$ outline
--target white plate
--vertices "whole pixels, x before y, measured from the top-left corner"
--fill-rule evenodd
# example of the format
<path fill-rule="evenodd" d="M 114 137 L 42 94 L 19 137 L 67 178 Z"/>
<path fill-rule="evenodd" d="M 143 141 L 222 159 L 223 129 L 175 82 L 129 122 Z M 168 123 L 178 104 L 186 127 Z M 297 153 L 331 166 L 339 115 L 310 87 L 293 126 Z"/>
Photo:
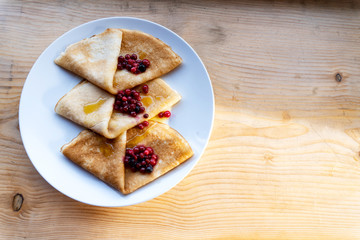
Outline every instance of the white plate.
<path fill-rule="evenodd" d="M 180 37 L 165 27 L 152 22 L 135 18 L 116 17 L 96 20 L 79 26 L 65 33 L 51 44 L 39 57 L 32 68 L 25 82 L 20 101 L 19 118 L 21 136 L 27 153 L 34 166 L 44 179 L 55 188 L 64 194 L 76 200 L 92 205 L 113 207 L 131 205 L 146 201 L 158 196 L 172 188 L 189 173 L 201 156 L 208 142 L 213 123 L 214 113 L 214 98 L 211 83 L 207 72 L 202 62 L 194 50 Z M 70 44 L 102 32 L 107 28 L 121 28 L 141 30 L 160 39 L 170 46 L 183 59 L 183 63 L 176 69 L 162 78 L 182 95 L 182 99 L 173 109 L 169 124 L 186 138 L 194 151 L 194 156 L 186 162 L 153 182 L 128 195 L 123 195 L 76 165 L 69 160 L 60 153 L 60 147 L 73 139 L 83 128 L 59 116 L 53 111 L 58 100 L 79 82 L 80 78 L 54 64 L 54 59 Z"/>

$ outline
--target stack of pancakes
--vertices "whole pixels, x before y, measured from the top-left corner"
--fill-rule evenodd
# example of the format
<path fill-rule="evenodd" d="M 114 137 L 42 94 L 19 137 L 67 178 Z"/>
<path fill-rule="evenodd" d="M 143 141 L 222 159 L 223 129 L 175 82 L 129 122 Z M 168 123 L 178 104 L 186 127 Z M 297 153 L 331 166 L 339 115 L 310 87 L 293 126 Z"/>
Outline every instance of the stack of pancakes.
<path fill-rule="evenodd" d="M 97 177 L 125 194 L 130 193 L 143 186 L 171 170 L 191 157 L 194 153 L 187 141 L 175 130 L 164 123 L 158 122 L 156 116 L 161 112 L 168 110 L 181 99 L 180 94 L 174 90 L 159 77 L 171 71 L 181 64 L 182 60 L 171 48 L 160 40 L 148 34 L 136 30 L 118 29 L 107 29 L 102 33 L 80 41 L 69 46 L 55 60 L 56 64 L 84 78 L 81 82 L 60 99 L 55 108 L 56 113 L 70 120 L 87 128 L 69 143 L 64 145 L 61 149 L 62 153 L 74 162 Z M 144 84 L 148 85 L 150 92 L 140 94 L 143 99 L 147 99 L 144 105 L 149 118 L 144 118 L 143 114 L 133 117 L 114 110 L 115 94 L 122 90 L 133 88 L 139 91 Z M 151 173 L 134 172 L 125 168 L 123 163 L 126 147 L 131 148 L 140 144 L 153 148 L 155 153 L 158 157 L 158 162 Z M 117 70 L 118 59 L 119 55 L 131 54 L 136 53 L 141 59 L 145 58 L 149 60 L 151 64 L 144 73 L 134 74 L 126 70 Z M 142 129 L 135 127 L 140 123 L 151 118 L 149 126 Z"/>

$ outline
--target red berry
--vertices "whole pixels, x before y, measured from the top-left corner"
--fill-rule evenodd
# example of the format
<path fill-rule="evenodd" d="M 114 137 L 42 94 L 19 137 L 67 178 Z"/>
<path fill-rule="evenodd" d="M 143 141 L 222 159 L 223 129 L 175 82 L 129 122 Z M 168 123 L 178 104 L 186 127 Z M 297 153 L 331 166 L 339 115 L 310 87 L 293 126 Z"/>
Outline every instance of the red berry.
<path fill-rule="evenodd" d="M 130 89 L 126 89 L 125 92 L 125 93 L 128 97 L 131 93 L 131 90 Z"/>
<path fill-rule="evenodd" d="M 148 85 L 144 85 L 143 84 L 142 89 L 145 94 L 149 92 L 149 88 Z"/>
<path fill-rule="evenodd" d="M 145 149 L 149 151 L 149 154 L 153 154 L 153 149 L 150 147 L 148 147 Z"/>
<path fill-rule="evenodd" d="M 147 59 L 143 59 L 142 62 L 144 66 L 145 64 L 145 67 L 149 67 L 150 65 L 150 61 Z"/>
<path fill-rule="evenodd" d="M 121 63 L 125 61 L 125 58 L 123 56 L 119 56 L 118 58 L 118 62 Z"/>
<path fill-rule="evenodd" d="M 146 149 L 145 146 L 141 145 L 139 147 L 140 152 L 146 151 L 144 150 Z"/>
<path fill-rule="evenodd" d="M 145 127 L 149 126 L 149 122 L 147 121 L 145 121 L 142 123 L 144 126 Z"/>
<path fill-rule="evenodd" d="M 126 54 L 125 57 L 125 59 L 130 59 L 130 55 L 128 54 Z"/>
<path fill-rule="evenodd" d="M 148 118 L 150 116 L 148 114 L 144 114 L 143 116 L 144 118 Z"/>
<path fill-rule="evenodd" d="M 143 129 L 144 127 L 144 125 L 142 124 L 140 124 L 136 126 L 140 129 Z"/>
<path fill-rule="evenodd" d="M 122 70 L 123 69 L 122 64 L 117 64 L 117 68 L 118 70 Z"/>
<path fill-rule="evenodd" d="M 131 59 L 136 60 L 137 59 L 137 55 L 136 54 L 132 54 L 131 57 Z"/>
<path fill-rule="evenodd" d="M 136 73 L 137 68 L 136 67 L 132 67 L 131 70 L 132 73 Z"/>
<path fill-rule="evenodd" d="M 127 99 L 124 95 L 122 98 L 122 102 L 123 100 L 124 102 L 128 100 Z"/>
<path fill-rule="evenodd" d="M 153 167 L 154 166 L 156 165 L 156 160 L 152 159 L 151 158 L 150 163 Z"/>
<path fill-rule="evenodd" d="M 165 111 L 163 115 L 165 116 L 163 117 L 169 118 L 171 116 L 171 112 L 169 111 Z"/>
<path fill-rule="evenodd" d="M 134 147 L 133 149 L 134 153 L 139 153 L 139 148 L 138 147 Z"/>
<path fill-rule="evenodd" d="M 136 112 L 133 111 L 129 114 L 133 117 L 136 117 L 137 113 L 136 115 Z"/>
<path fill-rule="evenodd" d="M 163 118 L 164 114 L 163 112 L 160 112 L 158 115 L 159 118 Z"/>

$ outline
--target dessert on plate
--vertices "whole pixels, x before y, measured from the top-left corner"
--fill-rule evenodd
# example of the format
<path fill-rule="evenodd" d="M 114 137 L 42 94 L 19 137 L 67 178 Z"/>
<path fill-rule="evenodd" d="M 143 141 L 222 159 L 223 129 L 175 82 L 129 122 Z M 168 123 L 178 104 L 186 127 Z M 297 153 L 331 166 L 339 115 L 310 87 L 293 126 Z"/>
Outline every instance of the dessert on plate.
<path fill-rule="evenodd" d="M 180 95 L 161 79 L 157 78 L 135 88 L 131 90 L 120 91 L 117 95 L 112 95 L 87 81 L 83 81 L 77 85 L 59 100 L 55 107 L 55 112 L 71 120 L 108 138 L 114 138 L 123 132 L 135 126 L 144 121 L 156 116 L 159 113 L 166 110 L 175 104 L 181 99 Z"/>
<path fill-rule="evenodd" d="M 70 45 L 55 60 L 56 64 L 86 79 L 101 88 L 113 94 L 117 94 L 118 91 L 134 87 L 145 82 L 159 77 L 171 71 L 181 64 L 182 60 L 171 48 L 159 39 L 146 33 L 137 30 L 117 29 L 110 28 L 99 34 Z"/>
<path fill-rule="evenodd" d="M 189 144 L 182 135 L 163 122 L 162 118 L 169 118 L 171 114 L 169 109 L 182 99 L 180 94 L 159 77 L 169 72 L 181 64 L 182 60 L 170 47 L 160 40 L 146 33 L 134 30 L 120 29 L 107 29 L 102 33 L 70 45 L 55 60 L 56 64 L 84 78 L 81 82 L 62 97 L 55 106 L 55 112 L 60 115 L 86 128 L 75 138 L 61 148 L 61 152 L 73 162 L 124 194 L 128 194 L 151 182 L 181 164 L 192 156 L 193 152 Z"/>
<path fill-rule="evenodd" d="M 142 129 L 135 127 L 122 134 L 116 138 L 111 140 L 104 137 L 89 130 L 84 130 L 74 139 L 69 143 L 64 145 L 61 149 L 62 153 L 72 161 L 97 177 L 125 194 L 128 194 L 147 184 L 176 167 L 188 159 L 193 155 L 193 151 L 187 141 L 175 130 L 166 124 L 153 121 L 149 121 L 149 125 Z"/>

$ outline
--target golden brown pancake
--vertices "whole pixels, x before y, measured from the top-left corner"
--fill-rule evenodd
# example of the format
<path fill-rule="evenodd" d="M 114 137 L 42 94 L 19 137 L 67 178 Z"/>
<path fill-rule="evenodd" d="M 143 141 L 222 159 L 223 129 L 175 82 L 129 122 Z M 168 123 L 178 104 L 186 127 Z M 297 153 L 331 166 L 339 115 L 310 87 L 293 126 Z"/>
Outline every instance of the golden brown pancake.
<path fill-rule="evenodd" d="M 175 130 L 166 124 L 152 121 L 149 121 L 149 127 L 143 129 L 135 128 L 128 130 L 127 135 L 127 142 L 126 147 L 131 148 L 138 145 L 144 145 L 147 147 L 152 147 L 155 153 L 158 157 L 158 162 L 154 167 L 152 172 L 143 174 L 139 172 L 133 172 L 129 169 L 125 168 L 125 187 L 124 194 L 128 194 L 158 178 L 187 160 L 193 155 L 193 151 L 187 141 Z"/>
<path fill-rule="evenodd" d="M 121 29 L 123 33 L 123 37 L 121 46 L 120 55 L 132 54 L 136 53 L 139 59 L 147 59 L 150 61 L 150 65 L 144 73 L 137 74 L 133 74 L 126 70 L 117 70 L 115 74 L 114 83 L 114 89 L 111 91 L 114 95 L 118 90 L 122 90 L 127 88 L 131 88 L 150 80 L 161 76 L 171 71 L 179 65 L 181 64 L 182 60 L 171 48 L 159 39 L 140 31 L 133 30 Z"/>
<path fill-rule="evenodd" d="M 62 153 L 71 160 L 100 179 L 116 188 L 124 194 L 128 194 L 149 183 L 168 172 L 187 160 L 193 155 L 193 151 L 187 141 L 175 130 L 165 124 L 152 121 L 149 121 L 149 126 L 142 130 L 136 127 L 132 128 L 115 139 L 110 140 L 100 135 L 88 130 L 84 130 L 74 139 L 69 143 L 64 145 L 61 149 Z M 133 172 L 128 169 L 124 169 L 125 143 L 127 147 L 133 147 L 141 144 L 153 148 L 154 152 L 158 157 L 158 162 L 154 167 L 152 173 L 147 173 Z"/>
<path fill-rule="evenodd" d="M 124 168 L 123 159 L 125 155 L 126 133 L 122 134 L 118 137 L 110 140 L 89 130 L 83 130 L 78 136 L 69 143 L 64 145 L 61 149 L 62 153 L 68 158 L 75 163 L 103 181 L 107 183 L 120 191 L 124 192 Z"/>
<path fill-rule="evenodd" d="M 71 45 L 66 48 L 65 52 L 61 53 L 59 57 L 55 59 L 55 63 L 64 68 L 84 78 L 103 89 L 113 89 L 113 81 L 115 72 L 117 68 L 117 64 L 122 38 L 122 31 L 118 29 L 107 29 L 102 33 L 85 39 Z"/>
<path fill-rule="evenodd" d="M 115 99 L 114 95 L 110 94 L 87 81 L 84 81 L 77 85 L 69 92 L 61 98 L 55 107 L 55 112 L 75 122 L 100 134 L 108 138 L 114 138 L 123 132 L 131 128 L 144 121 L 145 119 L 141 113 L 136 118 L 113 110 L 113 106 Z M 158 114 L 159 112 L 167 110 L 181 99 L 181 96 L 161 79 L 158 78 L 147 82 L 150 91 L 147 94 L 141 93 L 143 107 L 145 106 L 145 112 L 149 115 L 148 119 L 150 119 Z M 140 90 L 142 86 L 141 85 L 134 89 Z"/>
<path fill-rule="evenodd" d="M 59 57 L 55 59 L 55 63 L 64 68 L 71 71 L 110 93 L 115 94 L 120 90 L 134 87 L 145 82 L 159 77 L 164 74 L 169 72 L 181 64 L 182 60 L 171 48 L 159 39 L 140 31 L 123 29 L 107 29 L 102 33 L 73 44 L 67 47 L 65 51 Z M 126 70 L 117 70 L 118 56 L 135 53 L 141 59 L 149 59 L 150 65 L 144 73 L 134 74 Z"/>

